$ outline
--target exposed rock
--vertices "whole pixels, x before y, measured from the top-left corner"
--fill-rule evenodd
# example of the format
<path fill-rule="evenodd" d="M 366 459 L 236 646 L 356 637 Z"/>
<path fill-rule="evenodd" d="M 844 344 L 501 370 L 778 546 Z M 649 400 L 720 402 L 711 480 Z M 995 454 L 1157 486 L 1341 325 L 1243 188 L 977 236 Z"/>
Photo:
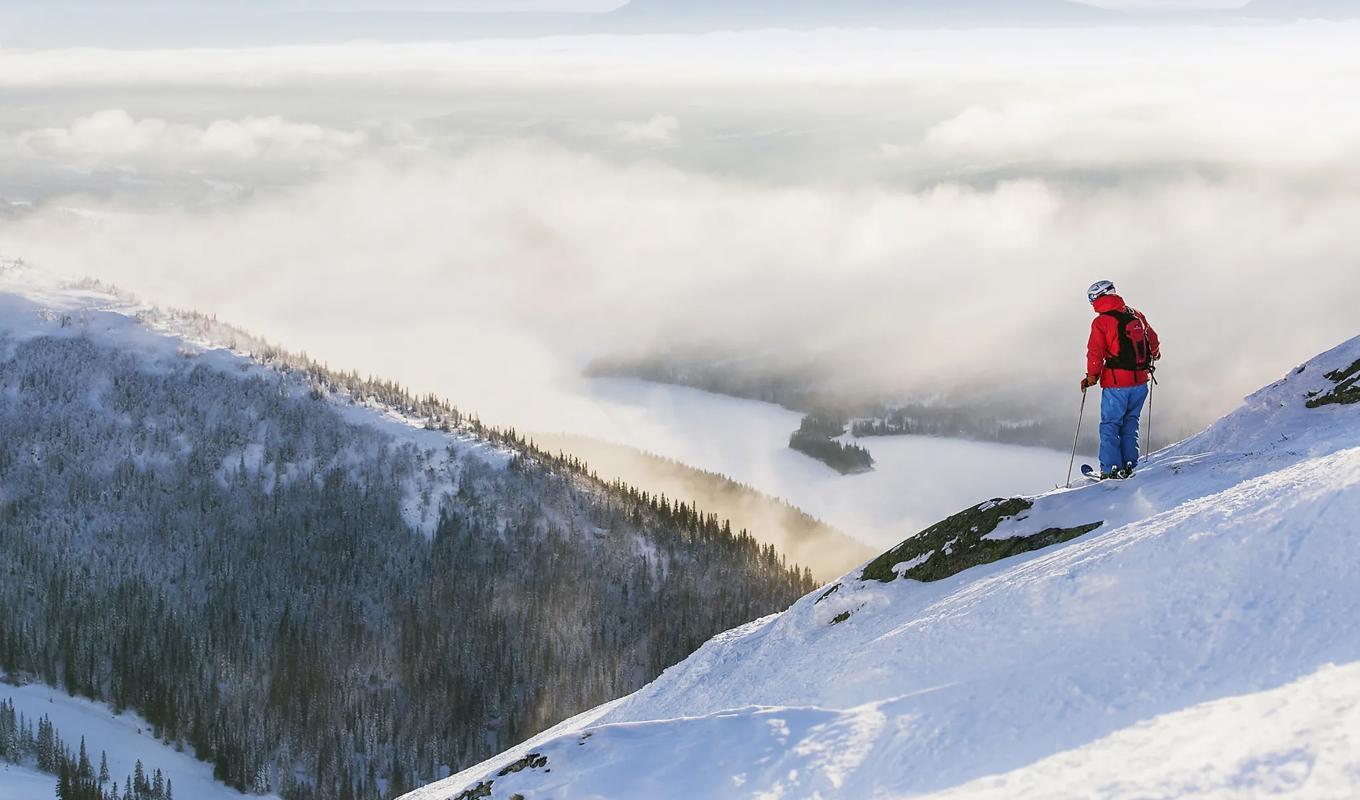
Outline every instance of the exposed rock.
<path fill-rule="evenodd" d="M 1325 394 L 1309 399 L 1306 404 L 1308 408 L 1318 408 L 1322 406 L 1331 404 L 1346 405 L 1360 403 L 1360 359 L 1345 370 L 1337 370 L 1327 374 L 1327 378 L 1336 384 L 1335 388 Z"/>
<path fill-rule="evenodd" d="M 523 758 L 505 767 L 498 772 L 498 777 L 503 777 L 529 769 L 540 769 L 546 767 L 548 763 L 548 758 L 536 753 L 531 753 Z"/>
<path fill-rule="evenodd" d="M 482 781 L 472 788 L 468 789 L 457 795 L 450 798 L 450 800 L 480 800 L 491 796 L 493 781 Z"/>
<path fill-rule="evenodd" d="M 991 500 L 947 518 L 904 542 L 873 561 L 861 572 L 861 579 L 889 582 L 901 577 L 927 582 L 941 580 L 970 568 L 1071 540 L 1099 528 L 1104 523 L 1099 521 L 1070 528 L 1050 528 L 1031 534 L 1002 539 L 985 539 L 1006 519 L 1016 517 L 1023 520 L 1022 514 L 1032 508 L 1032 502 L 1021 498 Z"/>

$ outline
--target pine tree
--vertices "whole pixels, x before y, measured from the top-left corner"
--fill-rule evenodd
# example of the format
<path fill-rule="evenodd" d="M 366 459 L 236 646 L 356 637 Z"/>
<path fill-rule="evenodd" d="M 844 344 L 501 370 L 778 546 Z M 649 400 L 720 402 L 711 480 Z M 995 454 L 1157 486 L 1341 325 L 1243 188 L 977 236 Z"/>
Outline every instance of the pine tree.
<path fill-rule="evenodd" d="M 57 800 L 75 800 L 72 784 L 70 771 L 68 762 L 62 758 L 58 773 L 58 781 L 56 787 L 56 796 Z"/>
<path fill-rule="evenodd" d="M 82 781 L 92 780 L 94 775 L 92 766 L 87 754 L 85 738 L 83 735 L 80 742 L 78 761 L 78 768 L 75 776 Z"/>
<path fill-rule="evenodd" d="M 98 781 L 101 786 L 104 784 L 109 782 L 110 777 L 107 760 L 106 752 L 101 750 L 101 762 L 99 770 Z"/>
<path fill-rule="evenodd" d="M 45 715 L 39 720 L 36 747 L 38 771 L 54 774 L 57 770 L 57 752 L 53 726 L 49 718 Z"/>

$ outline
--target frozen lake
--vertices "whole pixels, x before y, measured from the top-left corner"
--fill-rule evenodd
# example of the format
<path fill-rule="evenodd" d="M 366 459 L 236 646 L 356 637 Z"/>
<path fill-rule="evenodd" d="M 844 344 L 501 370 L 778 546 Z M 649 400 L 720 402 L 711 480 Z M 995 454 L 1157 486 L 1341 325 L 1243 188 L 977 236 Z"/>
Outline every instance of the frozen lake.
<path fill-rule="evenodd" d="M 589 436 L 641 449 L 730 477 L 792 503 L 876 547 L 887 547 L 962 508 L 993 497 L 1040 492 L 1064 482 L 1069 454 L 1046 449 L 926 437 L 884 437 L 861 440 L 877 460 L 874 473 L 845 477 L 828 467 L 787 447 L 788 437 L 798 426 L 802 415 L 771 404 L 722 396 L 692 389 L 633 380 L 586 380 L 578 387 L 591 412 L 574 415 L 567 433 Z"/>

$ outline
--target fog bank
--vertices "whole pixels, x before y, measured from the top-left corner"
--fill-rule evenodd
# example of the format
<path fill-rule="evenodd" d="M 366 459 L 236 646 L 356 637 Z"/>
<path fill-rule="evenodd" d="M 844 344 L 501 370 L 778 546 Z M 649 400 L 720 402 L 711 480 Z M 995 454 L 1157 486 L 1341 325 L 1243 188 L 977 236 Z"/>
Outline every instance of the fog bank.
<path fill-rule="evenodd" d="M 537 430 L 590 430 L 597 411 L 574 385 L 582 365 L 603 354 L 707 346 L 832 363 L 825 380 L 888 396 L 955 388 L 1003 394 L 1021 383 L 1052 386 L 1056 403 L 1074 397 L 1089 316 L 1083 287 L 1107 277 L 1153 319 L 1167 344 L 1161 410 L 1186 429 L 1205 422 L 1302 359 L 1355 333 L 1353 305 L 1360 292 L 1360 243 L 1349 229 L 1360 208 L 1360 113 L 1356 95 L 1355 23 L 1311 23 L 1238 29 L 767 33 L 501 41 L 397 46 L 376 43 L 220 50 L 0 51 L 0 251 L 58 272 L 104 278 L 157 301 L 207 310 L 321 358 L 439 392 L 499 423 Z"/>

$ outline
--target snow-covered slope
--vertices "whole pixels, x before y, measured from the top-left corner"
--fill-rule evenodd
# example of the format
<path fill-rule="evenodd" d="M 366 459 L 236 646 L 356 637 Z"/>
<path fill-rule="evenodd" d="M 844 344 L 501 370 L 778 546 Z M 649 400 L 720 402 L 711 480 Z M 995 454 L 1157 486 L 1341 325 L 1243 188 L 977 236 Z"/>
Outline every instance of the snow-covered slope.
<path fill-rule="evenodd" d="M 1296 369 L 1201 434 L 1155 455 L 1134 479 L 986 503 L 953 517 L 779 614 L 720 635 L 640 692 L 561 726 L 493 760 L 408 796 L 414 800 L 461 797 L 878 797 L 916 795 L 1016 797 L 1348 797 L 1360 794 L 1360 440 L 1360 337 Z"/>
<path fill-rule="evenodd" d="M 197 800 L 243 800 L 247 797 L 270 800 L 276 796 L 249 796 L 232 789 L 214 779 L 212 766 L 195 758 L 191 753 L 163 743 L 154 736 L 151 725 L 133 712 L 113 713 L 106 705 L 70 696 L 65 692 L 40 684 L 17 686 L 0 683 L 0 701 L 9 700 L 30 723 L 46 715 L 67 745 L 74 748 L 84 739 L 93 764 L 98 768 L 102 754 L 106 755 L 111 779 L 123 787 L 140 759 L 148 773 L 159 769 L 170 782 L 176 797 Z M 53 796 L 57 777 L 0 762 L 0 800 L 43 798 Z"/>
<path fill-rule="evenodd" d="M 56 780 L 53 776 L 42 773 L 32 768 L 14 765 L 0 761 L 0 800 L 32 800 L 49 797 L 54 794 Z"/>

